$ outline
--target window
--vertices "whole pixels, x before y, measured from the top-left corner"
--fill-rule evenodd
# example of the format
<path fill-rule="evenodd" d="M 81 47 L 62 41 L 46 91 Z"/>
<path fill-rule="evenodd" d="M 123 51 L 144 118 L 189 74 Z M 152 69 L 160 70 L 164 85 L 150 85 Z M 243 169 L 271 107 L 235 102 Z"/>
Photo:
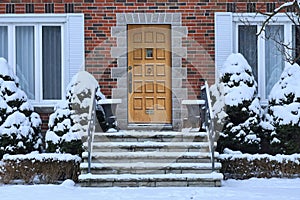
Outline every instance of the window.
<path fill-rule="evenodd" d="M 263 36 L 259 37 L 256 35 L 260 27 L 256 25 L 242 25 L 238 24 L 238 52 L 243 54 L 252 68 L 256 81 L 260 84 L 258 89 L 262 99 L 266 101 L 274 85 L 279 79 L 283 70 L 285 65 L 284 60 L 284 48 L 279 44 L 284 42 L 284 25 L 267 25 Z M 262 49 L 258 49 L 258 41 L 261 45 Z M 259 68 L 258 63 L 262 63 Z M 258 51 L 260 56 L 258 57 Z"/>
<path fill-rule="evenodd" d="M 267 25 L 261 35 L 257 36 L 257 32 L 261 29 L 262 23 L 265 19 L 264 16 L 253 13 L 215 13 L 215 46 L 216 75 L 218 76 L 223 64 L 228 56 L 232 53 L 242 53 L 247 60 L 249 64 L 253 69 L 253 73 L 258 84 L 258 92 L 261 98 L 263 104 L 267 103 L 268 97 L 275 83 L 279 81 L 282 72 L 288 63 L 284 54 L 287 53 L 295 57 L 299 56 L 300 50 L 300 40 L 298 26 L 296 27 L 285 14 L 278 14 L 275 19 Z M 289 47 L 285 49 L 280 43 L 282 43 Z M 290 48 L 297 49 L 292 52 Z M 300 64 L 300 59 L 297 60 Z"/>
<path fill-rule="evenodd" d="M 275 83 L 279 80 L 281 74 L 284 68 L 284 64 L 283 47 L 278 44 L 280 42 L 284 42 L 283 38 L 284 32 L 284 26 L 280 25 L 270 25 L 266 26 L 264 35 L 261 39 L 256 36 L 259 27 L 256 25 L 238 25 L 238 52 L 244 55 L 247 60 L 249 64 L 252 68 L 256 81 L 260 83 L 260 92 L 262 99 L 267 99 L 270 92 Z M 259 58 L 263 60 L 259 63 L 264 63 L 264 67 L 258 68 L 258 40 L 262 40 L 259 42 L 264 45 L 264 51 L 259 50 L 261 56 Z M 264 53 L 264 56 L 261 55 Z M 263 87 L 261 84 L 264 84 Z"/>
<path fill-rule="evenodd" d="M 34 26 L 16 26 L 15 29 L 15 43 L 16 69 L 16 73 L 19 78 L 21 87 L 25 92 L 27 95 L 29 99 L 35 99 L 35 64 L 34 41 Z"/>
<path fill-rule="evenodd" d="M 58 80 L 62 80 L 62 76 L 61 51 L 61 26 L 43 26 L 42 31 L 42 63 L 43 69 L 42 67 L 43 81 L 43 99 L 61 99 L 62 82 Z"/>
<path fill-rule="evenodd" d="M 300 26 L 293 26 L 292 29 L 293 27 L 292 31 L 293 39 L 292 43 L 293 41 L 293 49 L 292 47 L 293 51 L 293 56 L 296 61 L 297 64 L 300 65 Z"/>
<path fill-rule="evenodd" d="M 11 65 L 11 66 L 15 66 L 15 72 L 19 79 L 22 90 L 24 90 L 30 100 L 36 101 L 47 100 L 60 100 L 62 97 L 62 81 L 63 83 L 62 74 L 62 24 L 56 25 L 35 24 L 29 25 L 21 25 L 17 24 L 4 26 L 5 30 L 9 30 L 8 34 L 11 35 L 10 39 L 6 39 L 6 43 L 3 48 L 3 54 Z M 7 45 L 13 50 L 9 57 Z M 37 87 L 41 84 L 41 88 Z"/>
<path fill-rule="evenodd" d="M 4 57 L 6 60 L 8 57 L 8 50 L 7 52 L 8 46 L 8 38 L 7 27 L 5 26 L 0 26 L 0 57 Z"/>
<path fill-rule="evenodd" d="M 284 52 L 283 46 L 279 45 L 278 42 L 283 43 L 284 26 L 280 25 L 267 25 L 265 31 L 265 59 L 264 57 L 265 63 L 265 78 L 264 76 L 265 82 L 265 90 L 263 99 L 264 97 L 266 100 L 276 82 L 278 82 L 284 68 L 284 56 L 283 52 Z"/>
<path fill-rule="evenodd" d="M 21 88 L 25 91 L 28 97 L 34 105 L 40 105 L 51 106 L 64 97 L 66 87 L 73 75 L 79 71 L 84 62 L 84 14 L 30 14 L 25 17 L 21 14 L 17 15 L 0 15 L 0 57 L 7 59 L 9 64 L 14 67 L 14 71 L 19 78 Z"/>
<path fill-rule="evenodd" d="M 255 76 L 256 81 L 258 81 L 258 74 L 257 55 L 257 38 L 256 34 L 257 30 L 257 26 L 255 25 L 248 25 L 250 26 L 245 25 L 241 25 L 239 26 L 238 27 L 238 52 L 244 55 L 244 56 L 247 60 L 253 71 L 253 75 Z"/>

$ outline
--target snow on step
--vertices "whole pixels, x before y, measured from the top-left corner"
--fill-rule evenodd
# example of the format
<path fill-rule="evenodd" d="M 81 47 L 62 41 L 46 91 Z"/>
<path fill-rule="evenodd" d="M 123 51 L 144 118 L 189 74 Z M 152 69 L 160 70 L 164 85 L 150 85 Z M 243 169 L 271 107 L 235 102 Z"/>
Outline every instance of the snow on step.
<path fill-rule="evenodd" d="M 142 180 L 142 179 L 151 181 L 152 180 L 163 180 L 167 179 L 172 180 L 172 179 L 181 180 L 186 180 L 188 179 L 193 180 L 204 179 L 219 180 L 223 179 L 223 174 L 214 172 L 210 173 L 204 174 L 148 174 L 144 175 L 136 174 L 130 174 L 110 175 L 99 175 L 87 174 L 79 175 L 79 179 L 84 180 L 89 180 L 87 179 L 94 180 L 92 179 L 96 180 L 115 181 L 124 180 L 131 181 Z"/>
<path fill-rule="evenodd" d="M 142 158 L 146 159 L 157 158 L 165 159 L 170 158 L 174 159 L 175 158 L 187 158 L 185 159 L 192 158 L 209 158 L 211 157 L 211 153 L 207 152 L 93 152 L 92 158 L 102 158 L 119 159 L 124 158 L 122 159 L 137 158 Z M 89 153 L 85 152 L 82 154 L 83 158 L 87 158 L 88 154 Z M 215 156 L 219 155 L 216 151 Z"/>
<path fill-rule="evenodd" d="M 148 152 L 150 151 L 143 152 L 140 151 L 136 152 L 93 152 L 92 156 L 93 162 L 112 163 L 123 162 L 127 163 L 134 162 L 159 162 L 166 163 L 181 162 L 185 163 L 190 162 L 197 162 L 201 163 L 210 162 L 211 160 L 211 153 L 207 152 L 172 152 L 160 151 Z M 84 152 L 82 156 L 85 161 L 87 160 L 88 154 L 87 152 Z"/>
<path fill-rule="evenodd" d="M 147 174 L 143 175 L 137 174 L 132 174 L 110 175 L 94 175 L 90 174 L 80 175 L 79 177 L 82 186 L 99 186 L 103 187 L 122 186 L 129 187 L 127 186 L 136 187 L 142 186 L 153 187 L 166 187 L 174 186 L 178 187 L 180 186 L 184 187 L 191 186 L 221 186 L 221 180 L 223 179 L 223 175 L 220 173 L 210 173 L 206 174 Z"/>
<path fill-rule="evenodd" d="M 208 133 L 204 132 L 173 132 L 169 131 L 162 132 L 144 131 L 143 132 L 139 131 L 119 131 L 121 132 L 107 133 L 95 133 L 95 135 L 105 136 L 108 137 L 112 137 L 116 136 L 121 137 L 136 137 L 138 138 L 153 137 L 159 136 L 164 137 L 175 137 L 182 136 L 191 137 L 195 137 L 199 136 L 202 137 L 206 137 Z"/>
<path fill-rule="evenodd" d="M 153 141 L 164 142 L 173 141 L 171 142 L 178 141 L 207 141 L 208 135 L 207 137 L 207 133 L 203 132 L 190 132 L 185 133 L 183 132 L 147 132 L 125 131 L 121 131 L 123 132 L 109 133 L 95 133 L 94 136 L 94 142 L 101 142 L 106 141 L 117 142 L 121 141 L 128 142 L 132 142 Z"/>
<path fill-rule="evenodd" d="M 136 163 L 91 163 L 91 168 L 94 169 L 105 169 L 109 168 L 116 169 L 148 169 L 150 170 L 167 168 L 170 169 L 211 169 L 212 166 L 211 163 L 150 163 L 138 162 Z M 81 163 L 79 168 L 88 168 L 88 164 L 86 163 Z M 215 168 L 219 169 L 221 168 L 221 164 L 219 163 L 215 163 Z"/>
<path fill-rule="evenodd" d="M 137 147 L 141 147 L 145 148 L 150 147 L 158 147 L 162 148 L 164 147 L 168 147 L 172 148 L 172 147 L 191 148 L 196 148 L 209 147 L 209 143 L 207 142 L 158 142 L 146 141 L 144 142 L 95 142 L 93 143 L 93 147 L 94 149 L 99 148 L 122 148 Z M 87 146 L 87 143 L 84 143 L 85 146 Z"/>

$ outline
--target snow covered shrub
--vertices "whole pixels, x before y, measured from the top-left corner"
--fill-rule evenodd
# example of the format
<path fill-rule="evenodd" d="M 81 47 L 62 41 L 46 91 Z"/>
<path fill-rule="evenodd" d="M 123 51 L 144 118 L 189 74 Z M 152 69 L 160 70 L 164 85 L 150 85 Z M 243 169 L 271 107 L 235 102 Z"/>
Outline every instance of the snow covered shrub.
<path fill-rule="evenodd" d="M 212 88 L 215 101 L 213 108 L 214 113 L 218 118 L 219 126 L 221 126 L 217 150 L 221 152 L 226 148 L 234 150 L 239 150 L 243 152 L 252 153 L 259 151 L 261 139 L 259 133 L 261 132 L 260 127 L 261 109 L 257 95 L 257 84 L 252 73 L 252 69 L 251 68 L 245 59 L 241 54 L 231 54 L 224 63 L 221 73 L 220 79 L 220 83 Z"/>
<path fill-rule="evenodd" d="M 68 86 L 67 90 L 66 99 L 55 107 L 55 112 L 50 115 L 48 126 L 50 127 L 46 134 L 46 151 L 51 152 L 68 153 L 80 155 L 83 150 L 81 137 L 87 132 L 89 107 L 91 103 L 92 88 L 96 88 L 96 101 L 104 97 L 99 89 L 98 83 L 89 73 L 85 72 L 78 72 L 72 79 Z"/>
<path fill-rule="evenodd" d="M 20 154 L 29 153 L 37 150 L 41 150 L 42 144 L 42 138 L 40 129 L 41 125 L 41 120 L 38 114 L 33 111 L 33 108 L 28 101 L 27 96 L 19 87 L 19 81 L 17 77 L 13 73 L 12 69 L 4 58 L 0 58 L 0 160 L 5 153 L 12 154 Z"/>
<path fill-rule="evenodd" d="M 275 128 L 275 132 L 272 133 L 273 138 L 272 142 L 272 146 L 276 154 L 277 153 L 282 153 L 287 154 L 300 153 L 300 68 L 296 63 L 294 65 L 287 67 L 283 72 L 280 78 L 279 82 L 276 83 L 270 92 L 267 118 L 272 124 Z"/>
<path fill-rule="evenodd" d="M 73 119 L 71 115 L 75 112 L 70 110 L 68 103 L 62 102 L 56 105 L 54 113 L 50 115 L 48 125 L 49 129 L 46 133 L 46 152 L 59 152 L 77 154 L 81 154 L 82 148 L 81 137 L 78 129 L 75 129 L 75 124 Z M 69 149 L 68 150 L 68 146 L 74 147 Z M 69 146 L 69 143 L 74 144 Z M 68 138 L 71 141 L 67 141 Z"/>

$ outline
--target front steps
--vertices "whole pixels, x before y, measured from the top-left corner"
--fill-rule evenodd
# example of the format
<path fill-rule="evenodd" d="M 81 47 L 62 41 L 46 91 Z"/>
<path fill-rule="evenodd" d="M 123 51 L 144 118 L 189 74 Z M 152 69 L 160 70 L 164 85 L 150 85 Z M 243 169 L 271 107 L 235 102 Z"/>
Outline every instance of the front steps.
<path fill-rule="evenodd" d="M 91 170 L 91 174 L 87 173 L 88 164 L 87 163 L 87 152 L 83 153 L 84 162 L 80 165 L 81 169 L 81 174 L 79 178 L 81 186 L 87 186 L 110 187 L 114 186 L 127 187 L 133 187 L 146 186 L 150 187 L 169 186 L 221 186 L 221 182 L 223 175 L 217 172 L 221 167 L 220 163 L 215 164 L 216 172 L 212 172 L 211 155 L 209 149 L 209 145 L 206 133 L 196 132 L 161 132 L 145 131 L 141 132 L 135 131 L 123 131 L 115 133 L 95 133 L 93 147 Z"/>

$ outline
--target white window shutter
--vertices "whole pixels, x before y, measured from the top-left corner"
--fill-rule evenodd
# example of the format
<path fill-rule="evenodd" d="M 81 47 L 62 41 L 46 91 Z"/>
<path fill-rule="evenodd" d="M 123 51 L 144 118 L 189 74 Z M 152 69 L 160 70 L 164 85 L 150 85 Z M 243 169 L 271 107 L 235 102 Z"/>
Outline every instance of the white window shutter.
<path fill-rule="evenodd" d="M 73 76 L 79 71 L 84 69 L 84 63 L 85 59 L 84 52 L 85 52 L 84 47 L 84 14 L 70 14 L 68 15 L 67 26 L 67 36 L 68 40 L 67 45 L 68 57 L 67 65 L 66 80 L 67 84 L 68 84 Z"/>
<path fill-rule="evenodd" d="M 215 13 L 215 58 L 216 76 L 216 80 L 218 80 L 220 72 L 221 69 L 223 64 L 227 58 L 232 52 L 233 54 L 233 28 L 232 13 L 228 12 L 223 12 L 221 13 Z"/>

